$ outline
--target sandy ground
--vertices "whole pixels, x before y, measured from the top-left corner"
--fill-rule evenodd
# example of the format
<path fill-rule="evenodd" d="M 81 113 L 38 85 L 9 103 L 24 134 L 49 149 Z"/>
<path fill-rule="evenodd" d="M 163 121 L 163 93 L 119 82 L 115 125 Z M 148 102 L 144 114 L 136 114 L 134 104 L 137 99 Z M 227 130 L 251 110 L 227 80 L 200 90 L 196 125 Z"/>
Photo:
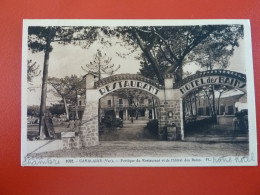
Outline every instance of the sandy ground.
<path fill-rule="evenodd" d="M 29 156 L 40 157 L 38 156 L 45 157 L 191 157 L 195 156 L 199 157 L 206 156 L 241 156 L 248 155 L 248 143 L 205 143 L 178 141 L 101 141 L 99 145 L 86 148 L 79 149 L 65 150 L 61 150 L 53 152 L 48 152 L 37 154 L 32 154 Z"/>
<path fill-rule="evenodd" d="M 244 133 L 235 134 L 222 126 L 215 126 L 199 132 L 186 134 L 185 141 L 163 141 L 159 140 L 154 136 L 150 134 L 148 130 L 144 128 L 146 123 L 142 123 L 136 124 L 125 123 L 123 128 L 118 128 L 113 130 L 109 130 L 100 136 L 100 140 L 99 145 L 81 149 L 61 150 L 36 154 L 30 154 L 30 156 L 53 157 L 127 157 L 191 157 L 198 156 L 196 157 L 211 156 L 241 156 L 248 155 L 249 150 L 248 141 L 248 135 Z"/>

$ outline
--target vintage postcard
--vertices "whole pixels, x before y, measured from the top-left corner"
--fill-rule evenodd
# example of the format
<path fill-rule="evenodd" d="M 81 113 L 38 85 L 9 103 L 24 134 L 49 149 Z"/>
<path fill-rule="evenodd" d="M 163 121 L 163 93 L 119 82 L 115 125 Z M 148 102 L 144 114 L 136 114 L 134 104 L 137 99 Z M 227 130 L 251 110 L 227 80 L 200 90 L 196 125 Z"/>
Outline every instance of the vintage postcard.
<path fill-rule="evenodd" d="M 94 167 L 109 166 L 130 167 L 134 166 L 143 167 L 212 166 L 257 166 L 257 145 L 254 82 L 250 24 L 250 20 L 23 20 L 22 83 L 21 166 L 90 166 Z"/>

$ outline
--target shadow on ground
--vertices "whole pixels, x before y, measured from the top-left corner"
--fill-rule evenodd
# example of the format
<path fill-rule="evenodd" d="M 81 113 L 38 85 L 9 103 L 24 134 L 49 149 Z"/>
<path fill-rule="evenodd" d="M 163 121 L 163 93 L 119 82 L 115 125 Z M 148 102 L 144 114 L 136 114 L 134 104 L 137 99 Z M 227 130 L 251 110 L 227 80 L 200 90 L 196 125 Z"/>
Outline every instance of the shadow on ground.
<path fill-rule="evenodd" d="M 209 125 L 203 126 L 198 129 L 186 129 L 184 132 L 185 141 L 205 142 L 212 143 L 231 142 L 229 143 L 235 142 L 248 143 L 249 141 L 248 130 L 234 130 L 232 126 L 230 125 L 211 124 L 213 125 Z"/>

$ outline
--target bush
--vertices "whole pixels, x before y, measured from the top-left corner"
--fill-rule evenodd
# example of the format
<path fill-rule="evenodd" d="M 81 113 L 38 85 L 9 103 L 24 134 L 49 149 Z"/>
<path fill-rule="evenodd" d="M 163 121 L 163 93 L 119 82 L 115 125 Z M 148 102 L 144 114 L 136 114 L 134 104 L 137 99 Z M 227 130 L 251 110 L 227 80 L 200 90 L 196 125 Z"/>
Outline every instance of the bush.
<path fill-rule="evenodd" d="M 27 115 L 30 116 L 39 117 L 40 107 L 41 106 L 35 105 L 29 105 L 27 108 Z"/>
<path fill-rule="evenodd" d="M 191 130 L 193 131 L 195 130 L 199 130 L 204 127 L 210 126 L 215 123 L 215 122 L 214 118 L 210 117 L 211 118 L 205 118 L 201 120 L 195 120 L 189 121 L 188 119 L 184 125 L 185 131 L 187 132 Z"/>
<path fill-rule="evenodd" d="M 150 121 L 147 123 L 147 128 L 149 131 L 150 132 L 155 135 L 158 135 L 158 120 L 155 119 Z"/>

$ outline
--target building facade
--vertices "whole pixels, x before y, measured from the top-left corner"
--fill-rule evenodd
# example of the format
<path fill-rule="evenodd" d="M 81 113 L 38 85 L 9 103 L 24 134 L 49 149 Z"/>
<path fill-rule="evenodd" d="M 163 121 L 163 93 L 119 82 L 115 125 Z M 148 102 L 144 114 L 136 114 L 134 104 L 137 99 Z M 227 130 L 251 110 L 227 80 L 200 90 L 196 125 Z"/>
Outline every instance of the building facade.
<path fill-rule="evenodd" d="M 231 90 L 225 94 L 221 95 L 220 99 L 218 94 L 215 94 L 215 111 L 217 115 L 227 115 L 234 116 L 236 112 L 240 111 L 243 109 L 247 109 L 247 94 L 244 93 L 240 91 L 235 90 Z M 213 104 L 212 97 L 209 102 L 209 100 L 207 97 L 203 96 L 197 96 L 195 99 L 194 97 L 187 101 L 186 107 L 185 110 L 186 115 L 209 116 L 211 115 L 211 111 Z"/>
<path fill-rule="evenodd" d="M 120 118 L 123 120 L 150 120 L 157 119 L 158 117 L 158 110 L 157 108 L 158 104 L 158 100 L 155 98 L 146 98 L 142 97 L 137 99 L 129 99 L 120 97 L 115 93 L 112 95 L 107 95 L 101 98 L 99 102 L 99 120 L 101 121 L 102 118 Z M 82 96 L 78 98 L 79 112 L 80 117 L 81 115 L 80 113 L 84 111 L 85 101 L 85 96 Z"/>

